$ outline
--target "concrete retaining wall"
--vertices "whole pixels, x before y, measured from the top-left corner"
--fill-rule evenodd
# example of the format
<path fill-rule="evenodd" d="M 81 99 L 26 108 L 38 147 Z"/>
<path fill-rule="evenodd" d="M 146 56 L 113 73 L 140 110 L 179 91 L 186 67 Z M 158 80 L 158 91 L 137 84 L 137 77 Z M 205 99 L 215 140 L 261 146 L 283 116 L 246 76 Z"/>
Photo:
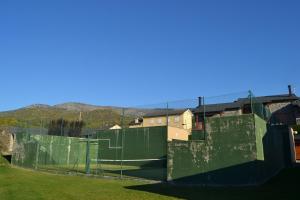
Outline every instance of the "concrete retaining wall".
<path fill-rule="evenodd" d="M 285 131 L 284 127 L 279 128 L 275 127 L 267 129 L 266 122 L 253 114 L 246 115 L 214 118 L 208 118 L 206 126 L 206 135 L 204 140 L 186 141 L 177 141 L 169 142 L 168 149 L 168 181 L 180 182 L 187 184 L 214 185 L 251 185 L 261 183 L 272 176 L 286 165 L 284 155 L 284 140 L 282 136 Z"/>
<path fill-rule="evenodd" d="M 13 150 L 13 145 L 14 141 L 13 134 L 6 130 L 0 130 L 0 154 L 5 155 L 3 156 L 10 155 L 11 155 Z"/>

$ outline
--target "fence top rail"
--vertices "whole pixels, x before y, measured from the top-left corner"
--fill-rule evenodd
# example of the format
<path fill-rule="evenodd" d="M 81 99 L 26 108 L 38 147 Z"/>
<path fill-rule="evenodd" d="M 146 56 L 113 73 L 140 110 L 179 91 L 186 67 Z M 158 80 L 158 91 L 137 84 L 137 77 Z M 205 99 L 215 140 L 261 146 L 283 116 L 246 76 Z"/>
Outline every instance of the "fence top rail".
<path fill-rule="evenodd" d="M 93 139 L 83 138 L 79 138 L 79 142 L 97 142 L 101 140 L 102 139 Z"/>

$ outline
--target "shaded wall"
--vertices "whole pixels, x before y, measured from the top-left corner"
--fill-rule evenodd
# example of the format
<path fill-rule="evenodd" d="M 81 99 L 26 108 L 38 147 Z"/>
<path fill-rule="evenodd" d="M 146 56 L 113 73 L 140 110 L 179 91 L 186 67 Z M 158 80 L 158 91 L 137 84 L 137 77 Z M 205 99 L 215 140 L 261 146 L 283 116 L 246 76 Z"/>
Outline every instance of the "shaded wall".
<path fill-rule="evenodd" d="M 255 120 L 257 148 L 257 160 L 261 160 L 259 168 L 260 168 L 260 173 L 261 177 L 260 178 L 265 180 L 277 173 L 285 167 L 288 167 L 292 165 L 291 153 L 289 133 L 288 125 L 266 125 L 265 121 L 255 115 Z"/>
<path fill-rule="evenodd" d="M 208 118 L 207 122 L 205 139 L 185 142 L 179 141 L 170 142 L 168 146 L 168 181 L 180 182 L 190 184 L 217 185 L 244 185 L 260 183 L 270 177 L 285 166 L 283 154 L 284 154 L 283 139 L 284 128 L 280 129 L 273 127 L 268 130 L 265 121 L 254 115 L 250 114 L 246 115 L 215 118 Z M 275 150 L 275 145 L 278 148 Z"/>

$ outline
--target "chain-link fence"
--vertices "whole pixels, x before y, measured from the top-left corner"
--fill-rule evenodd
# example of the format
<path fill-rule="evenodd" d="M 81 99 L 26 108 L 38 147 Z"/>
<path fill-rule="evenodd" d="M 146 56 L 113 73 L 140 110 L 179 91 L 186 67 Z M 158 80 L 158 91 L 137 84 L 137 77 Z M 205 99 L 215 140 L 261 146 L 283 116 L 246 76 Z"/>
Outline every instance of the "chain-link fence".
<path fill-rule="evenodd" d="M 126 128 L 115 130 L 100 131 L 93 135 L 93 139 L 89 141 L 91 147 L 88 154 L 88 168 L 90 169 L 89 173 L 94 173 L 106 176 L 131 177 L 142 178 L 157 180 L 165 180 L 166 172 L 166 158 L 167 136 L 167 132 L 166 127 L 163 126 L 159 127 L 137 128 Z"/>
<path fill-rule="evenodd" d="M 191 99 L 172 101 L 156 104 L 137 106 L 133 106 L 124 108 L 116 107 L 105 107 L 93 110 L 84 110 L 76 109 L 72 111 L 54 108 L 53 109 L 39 108 L 24 109 L 25 111 L 18 111 L 18 114 L 0 116 L 0 127 L 5 127 L 15 132 L 24 132 L 32 134 L 77 137 L 91 135 L 98 131 L 113 129 L 149 127 L 160 126 L 166 126 L 183 129 L 191 132 L 192 129 L 197 130 L 204 129 L 205 118 L 211 117 L 237 115 L 253 113 L 266 120 L 270 120 L 271 112 L 251 91 L 242 92 L 208 97 L 202 96 Z M 175 135 L 168 139 L 176 139 Z"/>
<path fill-rule="evenodd" d="M 14 151 L 12 159 L 12 164 L 23 167 L 36 169 L 47 170 L 51 170 L 65 172 L 84 172 L 85 161 L 86 155 L 86 146 L 85 141 L 79 138 L 63 137 L 59 136 L 39 135 L 33 135 L 25 133 L 18 133 L 16 135 Z"/>
<path fill-rule="evenodd" d="M 87 138 L 82 138 L 42 135 L 33 135 L 25 133 L 20 133 L 16 134 L 15 145 L 12 160 L 12 164 L 23 167 L 42 170 L 52 170 L 64 173 L 82 173 L 98 175 L 108 177 L 106 176 L 125 178 L 131 177 L 155 180 L 165 180 L 166 172 L 166 158 L 167 134 L 166 126 L 160 127 L 136 128 L 132 129 L 128 128 L 112 130 L 99 131 Z"/>
<path fill-rule="evenodd" d="M 44 114 L 40 119 L 23 120 L 20 127 L 11 128 L 11 132 L 16 135 L 16 143 L 12 163 L 16 165 L 36 169 L 62 171 L 60 172 L 93 174 L 106 177 L 135 178 L 140 178 L 156 180 L 166 180 L 167 162 L 167 145 L 169 141 L 176 140 L 186 141 L 191 140 L 206 140 L 206 122 L 208 118 L 235 116 L 254 113 L 263 119 L 268 120 L 269 114 L 264 105 L 258 101 L 251 91 L 242 92 L 210 97 L 199 97 L 192 99 L 173 101 L 157 104 L 122 108 L 112 107 L 103 108 L 90 111 L 77 111 L 76 115 L 68 112 L 55 118 L 46 118 Z"/>

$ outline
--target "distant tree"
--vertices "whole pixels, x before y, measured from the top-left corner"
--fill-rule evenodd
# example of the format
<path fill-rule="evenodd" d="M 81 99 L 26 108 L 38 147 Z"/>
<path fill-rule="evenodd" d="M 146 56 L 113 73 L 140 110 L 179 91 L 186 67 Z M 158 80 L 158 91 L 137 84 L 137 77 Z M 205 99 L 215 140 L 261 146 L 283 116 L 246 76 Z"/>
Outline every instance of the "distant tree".
<path fill-rule="evenodd" d="M 48 131 L 48 135 L 66 136 L 73 137 L 79 137 L 81 134 L 83 126 L 84 128 L 84 123 L 85 122 L 76 120 L 77 121 L 70 121 L 62 119 L 59 119 L 55 120 L 51 120 L 49 124 Z"/>
<path fill-rule="evenodd" d="M 82 128 L 84 127 L 84 123 L 85 122 L 81 121 L 75 120 L 77 121 L 72 121 L 69 123 L 69 127 L 68 136 L 73 137 L 78 137 L 80 136 L 82 132 Z"/>
<path fill-rule="evenodd" d="M 68 121 L 61 118 L 56 120 L 51 120 L 49 124 L 48 131 L 48 135 L 54 135 L 61 136 L 65 136 L 65 128 L 67 128 L 69 123 Z"/>

